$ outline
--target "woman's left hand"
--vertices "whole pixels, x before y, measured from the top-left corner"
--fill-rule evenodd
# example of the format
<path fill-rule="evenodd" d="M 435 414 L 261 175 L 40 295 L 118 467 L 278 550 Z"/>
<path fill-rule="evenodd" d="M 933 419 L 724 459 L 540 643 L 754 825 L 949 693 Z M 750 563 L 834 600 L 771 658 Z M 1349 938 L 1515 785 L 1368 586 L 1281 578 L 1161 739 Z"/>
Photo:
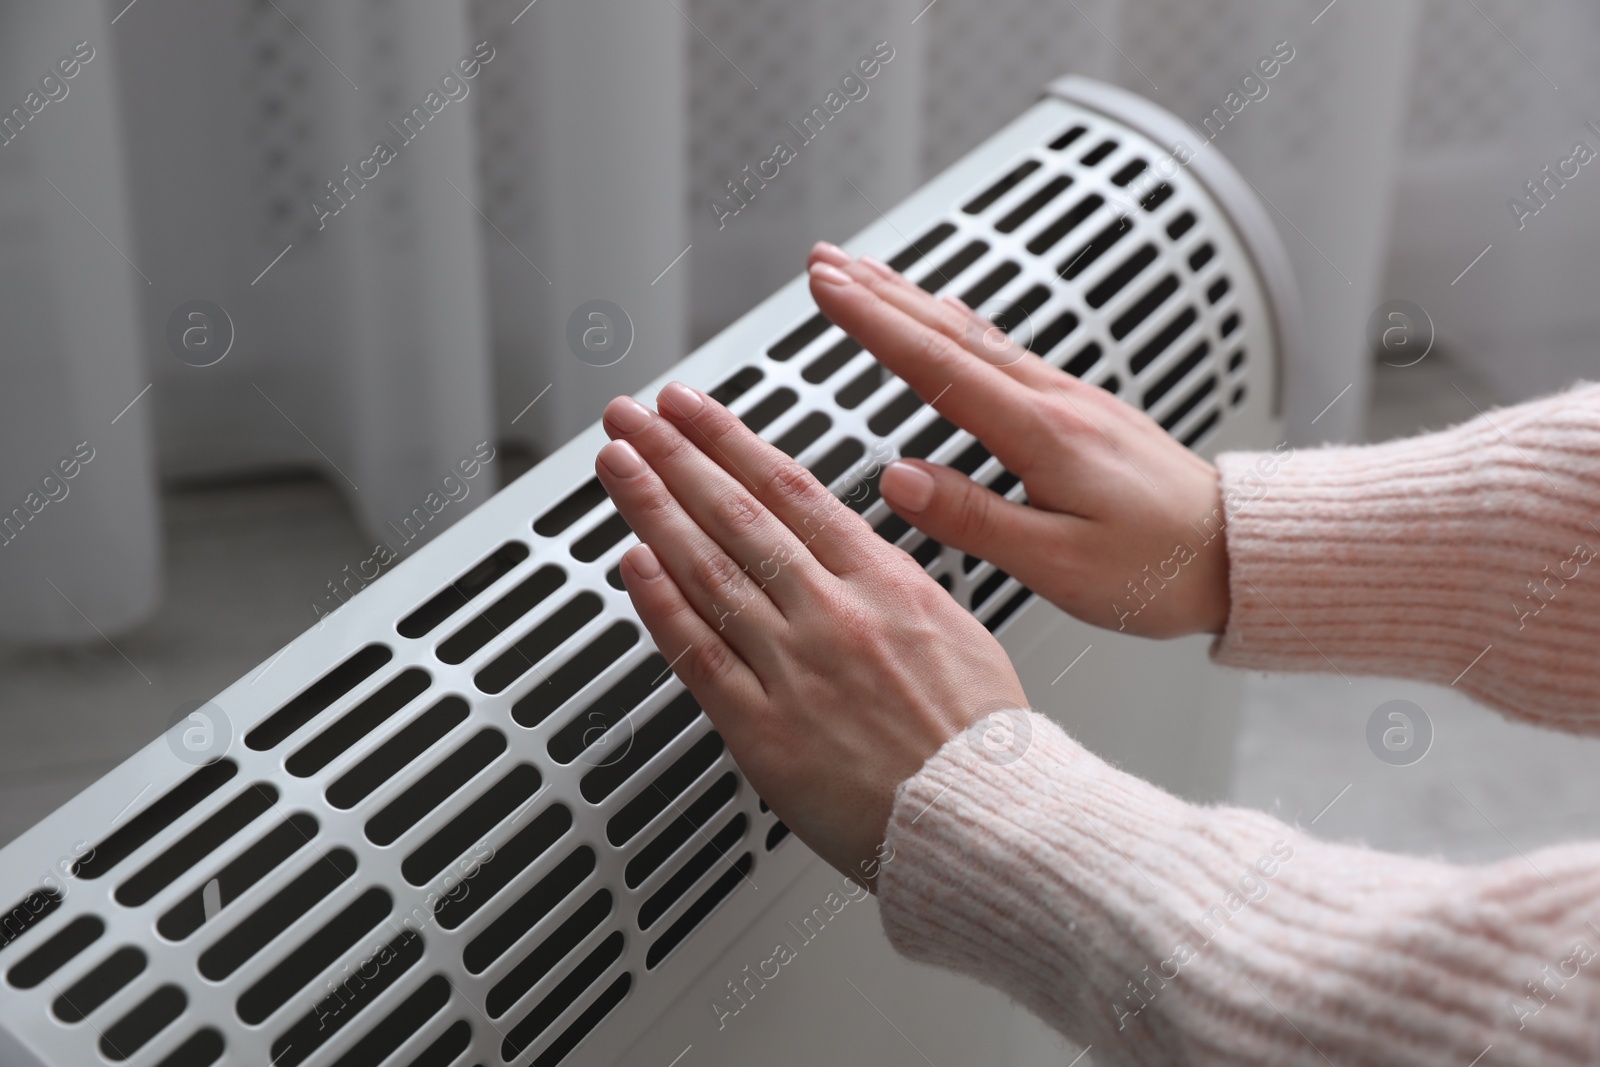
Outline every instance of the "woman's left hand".
<path fill-rule="evenodd" d="M 871 885 L 896 788 L 948 740 L 993 710 L 1028 707 L 1022 686 L 999 643 L 904 551 L 887 543 L 798 463 L 748 430 L 730 411 L 704 394 L 674 382 L 657 397 L 659 413 L 623 396 L 607 405 L 603 423 L 612 439 L 598 454 L 595 470 L 620 512 L 643 543 L 624 555 L 620 570 L 629 595 L 660 651 L 708 715 L 755 790 L 798 836 L 835 868 Z"/>

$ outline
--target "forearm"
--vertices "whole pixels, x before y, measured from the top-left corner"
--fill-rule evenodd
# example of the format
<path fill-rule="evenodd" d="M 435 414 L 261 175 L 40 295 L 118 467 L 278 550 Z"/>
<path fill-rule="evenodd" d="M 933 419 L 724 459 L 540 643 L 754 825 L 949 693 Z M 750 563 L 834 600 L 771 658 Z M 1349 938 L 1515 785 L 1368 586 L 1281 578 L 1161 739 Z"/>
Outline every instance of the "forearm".
<path fill-rule="evenodd" d="M 896 858 L 884 866 L 878 887 L 886 932 L 900 952 L 965 972 L 998 986 L 1073 1039 L 1092 1045 L 1101 1064 L 1303 1064 L 1467 1065 L 1493 1043 L 1495 1064 L 1593 1063 L 1600 1005 L 1600 846 L 1550 850 L 1494 867 L 1469 869 L 1322 843 L 1261 813 L 1191 806 L 1098 760 L 1042 717 L 1029 713 L 1026 752 L 1012 763 L 987 758 L 977 732 L 953 739 L 899 790 L 887 834 Z M 1579 941 L 1590 950 L 1586 963 L 1571 963 Z M 1535 1000 L 1525 981 L 1553 988 Z"/>
<path fill-rule="evenodd" d="M 1217 661 L 1241 667 L 1403 676 L 1456 685 L 1502 710 L 1565 729 L 1600 730 L 1600 663 L 1594 650 L 1600 637 L 1600 386 L 1586 386 L 1550 398 L 1492 412 L 1451 430 L 1375 446 L 1298 450 L 1288 457 L 1231 452 L 1218 458 L 1226 513 L 1231 607 L 1227 628 L 1213 649 Z"/>

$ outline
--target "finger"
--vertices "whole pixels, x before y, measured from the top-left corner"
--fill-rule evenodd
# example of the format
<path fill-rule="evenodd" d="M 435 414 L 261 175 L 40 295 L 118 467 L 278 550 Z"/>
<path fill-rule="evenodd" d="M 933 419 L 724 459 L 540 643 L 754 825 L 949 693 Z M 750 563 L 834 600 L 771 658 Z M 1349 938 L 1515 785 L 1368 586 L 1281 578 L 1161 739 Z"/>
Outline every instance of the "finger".
<path fill-rule="evenodd" d="M 986 362 L 1001 369 L 1017 380 L 1035 389 L 1053 387 L 1064 374 L 1026 347 L 1013 341 L 1006 331 L 968 306 L 956 296 L 936 298 L 882 261 L 870 256 L 864 256 L 843 269 L 886 301 L 925 325 L 938 330 Z"/>
<path fill-rule="evenodd" d="M 874 560 L 884 544 L 862 517 L 839 500 L 802 465 L 749 430 L 737 416 L 705 394 L 674 381 L 663 389 L 658 399 L 659 411 L 750 488 L 761 505 L 784 523 L 815 561 L 841 577 Z"/>
<path fill-rule="evenodd" d="M 754 671 L 696 611 L 647 544 L 631 548 L 622 558 L 619 569 L 633 605 L 661 654 L 670 661 L 671 668 L 715 721 L 722 707 L 758 707 L 765 691 Z M 715 722 L 720 731 L 724 724 Z"/>
<path fill-rule="evenodd" d="M 1039 393 L 974 355 L 945 334 L 926 325 L 891 304 L 835 266 L 820 261 L 811 265 L 811 292 L 820 310 L 949 420 L 977 436 L 1005 466 L 1024 479 L 1040 454 L 1046 433 Z"/>
<path fill-rule="evenodd" d="M 758 582 L 780 612 L 796 611 L 814 595 L 821 568 L 794 532 L 762 504 L 745 484 L 682 432 L 672 420 L 661 418 L 629 397 L 617 397 L 607 406 L 603 419 L 608 435 L 626 440 L 636 448 L 695 523 Z"/>
<path fill-rule="evenodd" d="M 1042 565 L 1060 562 L 1045 546 L 1060 543 L 1083 518 L 1044 511 L 1008 500 L 951 468 L 918 460 L 899 460 L 886 466 L 880 481 L 880 492 L 894 511 L 936 541 L 991 562 L 1028 585 Z"/>
<path fill-rule="evenodd" d="M 601 449 L 596 460 L 596 473 L 627 524 L 651 549 L 701 618 L 757 671 L 770 670 L 774 665 L 773 629 L 783 628 L 783 617 L 750 576 L 694 522 L 636 450 L 626 441 L 612 441 Z"/>

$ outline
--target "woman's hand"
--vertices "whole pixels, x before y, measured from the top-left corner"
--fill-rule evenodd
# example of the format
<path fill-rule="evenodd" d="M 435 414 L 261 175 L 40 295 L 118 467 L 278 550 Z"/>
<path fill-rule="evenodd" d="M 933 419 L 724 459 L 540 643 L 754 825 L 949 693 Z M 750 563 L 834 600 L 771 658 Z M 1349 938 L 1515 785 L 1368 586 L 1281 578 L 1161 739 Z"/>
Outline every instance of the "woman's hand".
<path fill-rule="evenodd" d="M 934 539 L 991 562 L 1064 610 L 1094 625 L 1155 637 L 1224 630 L 1229 610 L 1228 572 L 1217 470 L 1164 432 L 1153 420 L 1113 396 L 1062 372 L 1008 338 L 957 300 L 938 300 L 876 259 L 854 260 L 838 247 L 820 242 L 811 253 L 811 292 L 821 311 L 952 422 L 974 434 L 1025 485 L 1028 505 L 1008 501 L 954 469 L 918 460 L 895 461 L 881 474 L 880 493 L 897 513 Z"/>
<path fill-rule="evenodd" d="M 704 394 L 673 382 L 657 398 L 659 414 L 624 396 L 605 409 L 604 424 L 612 439 L 597 455 L 596 472 L 625 520 L 643 542 L 625 554 L 619 568 L 628 593 L 657 646 L 712 720 L 752 785 L 790 828 L 834 867 L 872 886 L 896 787 L 949 739 L 991 711 L 1029 706 L 1019 681 L 999 643 L 905 552 L 888 544 L 794 460 L 750 432 L 733 414 Z"/>

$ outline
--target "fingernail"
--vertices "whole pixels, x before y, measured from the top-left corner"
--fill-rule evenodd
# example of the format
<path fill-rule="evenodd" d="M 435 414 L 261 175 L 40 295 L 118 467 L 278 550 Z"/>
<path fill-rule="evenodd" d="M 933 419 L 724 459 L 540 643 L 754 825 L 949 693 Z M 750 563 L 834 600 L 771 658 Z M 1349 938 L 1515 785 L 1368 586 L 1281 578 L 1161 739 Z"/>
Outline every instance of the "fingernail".
<path fill-rule="evenodd" d="M 809 272 L 812 278 L 837 286 L 847 286 L 853 283 L 853 279 L 847 274 L 832 264 L 824 262 L 817 262 L 810 265 Z"/>
<path fill-rule="evenodd" d="M 704 407 L 704 400 L 699 393 L 680 382 L 673 381 L 661 391 L 659 400 L 674 416 L 683 419 L 690 419 Z"/>
<path fill-rule="evenodd" d="M 598 455 L 599 459 L 612 474 L 620 478 L 632 478 L 642 473 L 646 468 L 644 461 L 631 444 L 621 439 L 609 443 L 601 449 Z"/>
<path fill-rule="evenodd" d="M 838 267 L 847 266 L 851 261 L 850 255 L 840 247 L 827 241 L 817 241 L 812 250 L 812 254 L 820 260 Z"/>
<path fill-rule="evenodd" d="M 886 467 L 880 479 L 880 491 L 889 502 L 913 513 L 920 513 L 931 503 L 935 490 L 935 482 L 932 476 L 923 469 L 901 461 L 896 461 Z"/>
<path fill-rule="evenodd" d="M 958 297 L 954 295 L 948 295 L 941 298 L 944 301 L 965 314 L 973 314 L 973 309 Z"/>
<path fill-rule="evenodd" d="M 630 397 L 618 397 L 609 404 L 605 412 L 605 419 L 622 432 L 628 434 L 636 433 L 648 424 L 653 414 L 649 410 Z"/>
<path fill-rule="evenodd" d="M 885 262 L 871 255 L 862 255 L 859 261 L 884 277 L 892 280 L 897 277 L 897 272 Z"/>
<path fill-rule="evenodd" d="M 642 577 L 648 580 L 653 580 L 663 574 L 663 569 L 657 557 L 649 546 L 641 543 L 628 551 L 625 556 L 634 570 Z"/>

